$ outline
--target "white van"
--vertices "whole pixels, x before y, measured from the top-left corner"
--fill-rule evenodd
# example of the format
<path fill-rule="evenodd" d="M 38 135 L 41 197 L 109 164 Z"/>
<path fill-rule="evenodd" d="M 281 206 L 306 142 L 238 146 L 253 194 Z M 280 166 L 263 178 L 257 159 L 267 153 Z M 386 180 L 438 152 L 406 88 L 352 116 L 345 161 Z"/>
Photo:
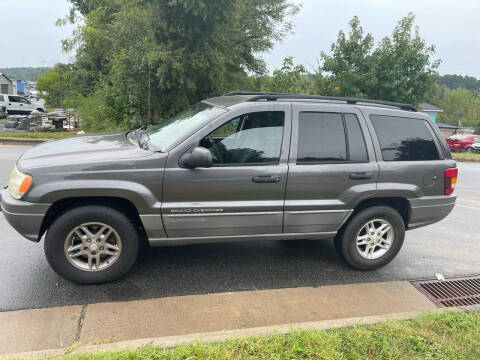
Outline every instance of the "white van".
<path fill-rule="evenodd" d="M 43 112 L 47 112 L 43 104 L 32 102 L 25 97 L 16 95 L 0 94 L 0 107 L 5 107 L 8 114 L 30 114 L 32 111 L 37 110 Z"/>

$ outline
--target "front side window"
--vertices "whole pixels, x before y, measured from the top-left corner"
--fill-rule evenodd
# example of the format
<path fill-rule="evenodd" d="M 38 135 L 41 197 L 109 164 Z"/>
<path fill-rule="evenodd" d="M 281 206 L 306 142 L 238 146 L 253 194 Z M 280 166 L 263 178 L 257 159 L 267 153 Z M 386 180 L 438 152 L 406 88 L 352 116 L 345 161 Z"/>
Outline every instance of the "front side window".
<path fill-rule="evenodd" d="M 22 97 L 17 98 L 19 99 L 19 102 L 26 104 L 28 103 L 28 100 Z"/>
<path fill-rule="evenodd" d="M 277 112 L 259 112 L 246 114 L 233 119 L 220 127 L 200 141 L 200 146 L 207 148 L 212 154 L 213 165 L 221 166 L 232 165 L 262 165 L 278 163 L 279 161 L 282 143 L 285 116 L 284 112 Z"/>
<path fill-rule="evenodd" d="M 425 120 L 421 119 L 408 118 L 378 115 L 369 115 L 381 146 L 382 155 L 384 161 L 418 161 L 439 160 L 439 153 L 431 132 Z"/>

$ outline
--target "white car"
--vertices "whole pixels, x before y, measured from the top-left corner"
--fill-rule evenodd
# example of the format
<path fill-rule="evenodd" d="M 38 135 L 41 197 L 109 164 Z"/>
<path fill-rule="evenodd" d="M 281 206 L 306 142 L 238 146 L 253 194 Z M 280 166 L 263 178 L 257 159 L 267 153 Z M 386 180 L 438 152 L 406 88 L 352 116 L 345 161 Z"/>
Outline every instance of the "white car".
<path fill-rule="evenodd" d="M 475 142 L 477 143 L 474 143 L 470 146 L 471 152 L 480 153 L 480 142 Z"/>
<path fill-rule="evenodd" d="M 0 94 L 0 107 L 5 107 L 8 114 L 30 114 L 32 111 L 37 110 L 41 112 L 47 112 L 43 104 L 35 102 L 32 102 L 25 97 L 16 95 Z"/>

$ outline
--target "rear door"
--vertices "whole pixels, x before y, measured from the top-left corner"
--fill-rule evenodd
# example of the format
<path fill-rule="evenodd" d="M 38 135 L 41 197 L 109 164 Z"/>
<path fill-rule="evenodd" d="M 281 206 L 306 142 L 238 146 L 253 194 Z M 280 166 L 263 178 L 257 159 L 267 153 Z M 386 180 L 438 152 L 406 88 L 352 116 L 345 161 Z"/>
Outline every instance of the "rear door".
<path fill-rule="evenodd" d="M 355 203 L 374 194 L 378 175 L 378 166 L 375 161 L 373 146 L 366 123 L 361 114 L 355 107 L 330 104 L 294 104 L 293 109 L 292 141 L 289 162 L 289 176 L 286 193 L 284 220 L 284 233 L 335 233 L 352 211 Z"/>
<path fill-rule="evenodd" d="M 291 125 L 291 105 L 279 103 L 252 106 L 251 110 L 232 110 L 212 124 L 198 132 L 195 136 L 170 153 L 165 174 L 163 192 L 162 216 L 165 229 L 169 238 L 229 237 L 234 236 L 266 234 L 278 234 L 282 232 L 283 208 L 288 169 L 287 165 Z M 186 169 L 181 167 L 178 160 L 186 152 L 197 146 L 206 147 L 212 154 L 213 166 L 209 168 Z"/>

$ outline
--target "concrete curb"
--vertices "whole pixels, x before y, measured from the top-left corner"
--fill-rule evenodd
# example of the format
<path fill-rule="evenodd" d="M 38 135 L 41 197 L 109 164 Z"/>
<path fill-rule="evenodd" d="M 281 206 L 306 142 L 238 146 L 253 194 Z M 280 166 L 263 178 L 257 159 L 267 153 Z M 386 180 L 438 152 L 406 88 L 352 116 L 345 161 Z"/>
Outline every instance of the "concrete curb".
<path fill-rule="evenodd" d="M 48 141 L 50 140 L 43 139 L 23 138 L 18 138 L 0 137 L 0 145 L 37 145 L 44 142 Z"/>
<path fill-rule="evenodd" d="M 166 349 L 181 345 L 186 345 L 196 342 L 209 343 L 226 341 L 235 338 L 244 338 L 260 336 L 283 335 L 298 330 L 324 330 L 356 326 L 371 325 L 391 320 L 408 320 L 414 317 L 427 313 L 438 313 L 462 310 L 455 308 L 441 308 L 426 312 L 418 311 L 402 313 L 396 313 L 384 315 L 348 318 L 331 320 L 327 320 L 312 322 L 252 328 L 183 335 L 151 338 L 123 341 L 115 343 L 92 345 L 77 346 L 74 344 L 68 348 L 55 349 L 12 354 L 0 355 L 0 359 L 19 359 L 48 358 L 57 357 L 69 354 L 87 354 L 101 352 L 125 350 L 151 346 Z"/>
<path fill-rule="evenodd" d="M 388 282 L 262 290 L 159 298 L 119 302 L 109 302 L 40 309 L 31 309 L 7 312 L 0 312 L 0 359 L 10 356 L 23 357 L 53 356 L 68 353 L 107 351 L 149 345 L 169 347 L 194 341 L 213 342 L 238 337 L 287 333 L 293 329 L 321 329 L 375 323 L 390 319 L 402 319 L 439 309 L 407 281 Z M 370 306 L 371 301 L 378 304 L 374 307 Z"/>

